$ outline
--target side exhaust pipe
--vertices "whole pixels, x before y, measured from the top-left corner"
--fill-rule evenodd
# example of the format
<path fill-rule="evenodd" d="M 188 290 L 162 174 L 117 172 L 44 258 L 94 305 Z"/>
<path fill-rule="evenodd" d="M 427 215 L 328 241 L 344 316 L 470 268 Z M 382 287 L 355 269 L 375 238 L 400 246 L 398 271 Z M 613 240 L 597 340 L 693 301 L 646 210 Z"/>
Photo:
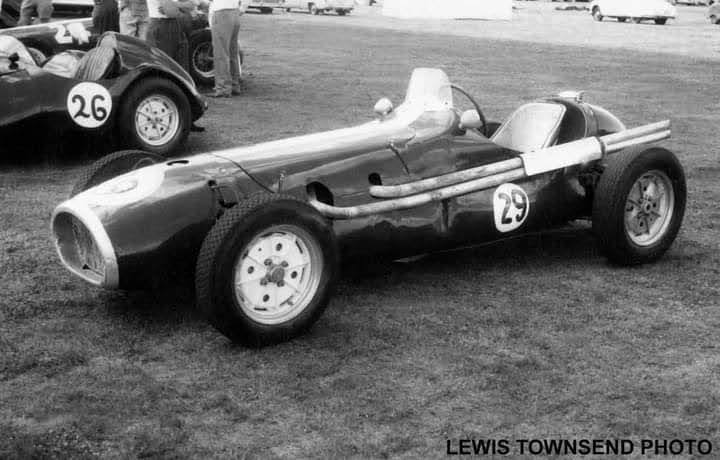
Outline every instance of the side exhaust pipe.
<path fill-rule="evenodd" d="M 599 160 L 606 154 L 616 152 L 628 147 L 658 141 L 670 137 L 670 122 L 667 120 L 600 137 L 588 138 L 523 154 L 516 158 L 444 175 L 404 184 L 392 186 L 370 186 L 370 195 L 380 198 L 394 198 L 357 206 L 339 207 L 328 205 L 319 201 L 314 196 L 310 196 L 310 204 L 327 217 L 334 219 L 352 219 L 385 212 L 407 209 L 487 189 L 508 182 L 588 162 Z"/>

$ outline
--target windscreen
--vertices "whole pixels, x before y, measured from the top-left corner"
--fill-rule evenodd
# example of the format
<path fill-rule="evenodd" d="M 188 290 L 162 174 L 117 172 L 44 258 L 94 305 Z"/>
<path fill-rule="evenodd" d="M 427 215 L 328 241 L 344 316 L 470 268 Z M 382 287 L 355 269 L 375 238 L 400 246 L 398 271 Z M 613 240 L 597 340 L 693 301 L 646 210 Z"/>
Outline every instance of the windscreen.
<path fill-rule="evenodd" d="M 419 68 L 414 70 L 408 87 L 404 103 L 414 106 L 422 106 L 425 111 L 446 110 L 452 108 L 453 104 L 451 85 L 448 77 L 442 70 L 429 68 Z"/>

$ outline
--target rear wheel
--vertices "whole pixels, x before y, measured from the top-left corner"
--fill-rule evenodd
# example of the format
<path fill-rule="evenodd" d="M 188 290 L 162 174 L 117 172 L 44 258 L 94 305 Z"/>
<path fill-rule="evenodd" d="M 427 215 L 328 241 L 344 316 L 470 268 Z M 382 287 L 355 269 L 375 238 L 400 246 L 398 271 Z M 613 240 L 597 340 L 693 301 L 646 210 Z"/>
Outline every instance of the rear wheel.
<path fill-rule="evenodd" d="M 338 9 L 337 11 L 336 9 L 336 13 L 341 16 L 343 16 L 347 14 L 347 11 L 342 9 Z"/>
<path fill-rule="evenodd" d="M 96 161 L 84 170 L 80 178 L 73 187 L 70 198 L 88 189 L 113 178 L 137 169 L 164 161 L 164 157 L 153 153 L 136 150 L 124 150 L 109 154 Z"/>
<path fill-rule="evenodd" d="M 637 24 L 640 24 L 642 22 L 642 18 L 634 17 L 636 18 L 632 18 L 632 21 Z"/>
<path fill-rule="evenodd" d="M 596 189 L 593 206 L 593 230 L 599 242 L 601 250 L 611 262 L 623 265 L 635 265 L 655 261 L 665 253 L 675 239 L 683 219 L 686 200 L 686 185 L 684 171 L 674 154 L 663 148 L 645 148 L 631 149 L 610 157 Z"/>
<path fill-rule="evenodd" d="M 259 346 L 288 340 L 302 333 L 315 323 L 327 306 L 338 267 L 338 251 L 333 230 L 327 221 L 305 202 L 289 196 L 260 193 L 227 211 L 216 223 L 204 241 L 199 254 L 196 269 L 197 306 L 217 329 L 233 341 L 253 346 Z"/>
<path fill-rule="evenodd" d="M 309 11 L 309 12 L 314 15 L 318 15 L 320 12 L 319 8 L 316 5 L 312 3 L 308 5 Z"/>
<path fill-rule="evenodd" d="M 595 6 L 592 11 L 592 15 L 594 20 L 599 22 L 603 20 L 603 16 L 601 12 L 599 7 Z"/>
<path fill-rule="evenodd" d="M 189 70 L 194 81 L 199 85 L 208 86 L 214 84 L 214 67 L 211 31 L 206 29 L 198 33 L 191 35 L 189 42 L 190 65 Z"/>
<path fill-rule="evenodd" d="M 122 134 L 122 141 L 132 147 L 166 156 L 178 148 L 188 136 L 192 122 L 189 102 L 185 94 L 175 83 L 163 78 L 154 77 L 141 80 L 136 84 L 123 96 L 118 119 L 119 129 Z"/>
<path fill-rule="evenodd" d="M 273 10 L 273 8 L 269 7 L 261 7 L 260 10 L 261 14 L 272 14 Z"/>
<path fill-rule="evenodd" d="M 655 18 L 654 22 L 658 25 L 665 25 L 667 22 L 667 18 Z"/>
<path fill-rule="evenodd" d="M 618 16 L 617 21 L 622 23 L 627 21 L 627 17 L 619 17 Z"/>

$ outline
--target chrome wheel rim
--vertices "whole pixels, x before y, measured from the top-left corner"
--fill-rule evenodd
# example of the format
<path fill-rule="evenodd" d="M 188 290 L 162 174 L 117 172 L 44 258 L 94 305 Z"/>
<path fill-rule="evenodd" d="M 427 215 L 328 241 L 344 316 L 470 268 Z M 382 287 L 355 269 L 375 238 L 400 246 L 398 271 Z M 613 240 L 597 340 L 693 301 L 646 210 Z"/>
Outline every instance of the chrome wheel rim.
<path fill-rule="evenodd" d="M 639 246 L 650 246 L 656 243 L 665 235 L 673 216 L 675 201 L 673 183 L 664 171 L 653 170 L 644 174 L 635 181 L 626 199 L 625 210 L 625 231 L 632 242 Z"/>
<path fill-rule="evenodd" d="M 205 78 L 212 78 L 214 75 L 214 68 L 212 46 L 210 42 L 205 42 L 194 49 L 191 61 L 194 69 L 197 74 Z"/>
<path fill-rule="evenodd" d="M 146 143 L 152 146 L 161 146 L 169 142 L 177 134 L 180 124 L 178 107 L 173 100 L 165 95 L 157 94 L 153 94 L 142 100 L 138 105 L 135 115 L 135 124 L 136 132 L 141 139 Z"/>
<path fill-rule="evenodd" d="M 305 230 L 294 225 L 286 224 L 272 227 L 255 236 L 245 248 L 235 264 L 234 277 L 234 292 L 236 300 L 243 312 L 254 321 L 262 324 L 273 325 L 285 322 L 299 316 L 312 301 L 319 287 L 323 270 L 323 262 L 318 242 Z"/>

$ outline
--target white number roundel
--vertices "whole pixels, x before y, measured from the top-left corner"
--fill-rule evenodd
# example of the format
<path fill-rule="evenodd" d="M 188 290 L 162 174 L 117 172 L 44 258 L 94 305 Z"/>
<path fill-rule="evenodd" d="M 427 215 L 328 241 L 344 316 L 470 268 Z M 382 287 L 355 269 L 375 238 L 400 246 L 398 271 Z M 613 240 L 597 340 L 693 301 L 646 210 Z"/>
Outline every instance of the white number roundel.
<path fill-rule="evenodd" d="M 67 98 L 67 109 L 70 116 L 75 123 L 80 126 L 86 128 L 95 128 L 104 124 L 110 116 L 112 105 L 111 95 L 105 87 L 93 82 L 83 82 L 74 86 L 70 91 Z"/>
<path fill-rule="evenodd" d="M 496 228 L 501 232 L 508 232 L 519 228 L 524 222 L 528 215 L 530 207 L 530 203 L 526 192 L 520 187 L 514 184 L 506 183 L 498 187 L 495 191 L 493 197 L 494 219 Z"/>

